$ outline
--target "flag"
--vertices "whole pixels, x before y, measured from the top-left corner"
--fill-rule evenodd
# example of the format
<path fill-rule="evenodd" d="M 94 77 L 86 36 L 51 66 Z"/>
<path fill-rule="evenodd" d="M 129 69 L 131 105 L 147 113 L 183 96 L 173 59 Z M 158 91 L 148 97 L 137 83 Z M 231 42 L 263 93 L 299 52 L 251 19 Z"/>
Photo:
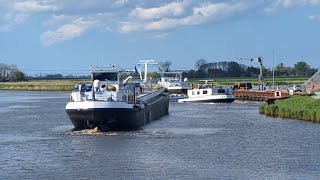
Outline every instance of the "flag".
<path fill-rule="evenodd" d="M 135 65 L 135 73 L 138 73 L 137 67 Z"/>

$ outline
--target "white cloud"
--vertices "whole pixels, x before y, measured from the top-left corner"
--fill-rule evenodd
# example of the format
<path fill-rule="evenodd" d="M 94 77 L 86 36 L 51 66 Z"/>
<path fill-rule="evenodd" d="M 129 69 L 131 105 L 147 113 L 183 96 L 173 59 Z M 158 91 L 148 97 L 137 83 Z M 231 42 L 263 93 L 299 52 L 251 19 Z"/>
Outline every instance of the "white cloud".
<path fill-rule="evenodd" d="M 167 33 L 160 33 L 162 34 L 157 34 L 152 36 L 151 39 L 165 39 L 170 35 Z"/>
<path fill-rule="evenodd" d="M 47 4 L 45 3 L 49 1 L 40 1 L 30 0 L 32 1 L 27 1 L 15 2 L 13 5 L 13 9 L 14 11 L 23 12 L 45 12 L 54 11 L 58 10 L 57 6 L 53 4 Z"/>
<path fill-rule="evenodd" d="M 243 4 L 235 4 L 219 3 L 214 4 L 204 4 L 198 7 L 193 8 L 193 12 L 191 15 L 181 18 L 163 18 L 159 20 L 148 22 L 142 22 L 138 21 L 134 22 L 126 22 L 122 23 L 121 28 L 121 32 L 127 33 L 135 31 L 141 31 L 165 30 L 175 28 L 181 26 L 186 26 L 197 25 L 205 23 L 209 21 L 218 21 L 228 17 L 234 15 L 247 9 L 247 7 Z"/>
<path fill-rule="evenodd" d="M 57 10 L 57 6 L 56 6 L 52 4 L 49 4 L 55 2 L 52 0 L 38 0 L 40 1 L 30 0 L 26 1 L 14 0 L 8 1 L 10 0 L 1 0 L 0 3 L 0 12 L 2 9 L 3 13 L 2 18 L 4 22 L 7 25 L 3 25 L 1 29 L 2 32 L 6 31 L 7 32 L 12 30 L 15 26 L 20 25 L 24 23 L 30 18 L 33 13 L 42 13 L 51 12 Z M 0 17 L 1 19 L 1 14 Z"/>
<path fill-rule="evenodd" d="M 320 4 L 320 0 L 305 0 L 311 5 L 319 5 Z"/>
<path fill-rule="evenodd" d="M 206 22 L 210 20 L 214 20 L 215 21 L 235 15 L 240 12 L 246 11 L 248 7 L 244 4 L 240 3 L 232 4 L 222 3 L 218 3 L 216 4 L 206 4 L 200 7 L 196 7 L 193 11 L 193 15 L 185 19 L 185 23 L 195 24 L 199 24 L 196 22 Z"/>
<path fill-rule="evenodd" d="M 171 29 L 180 25 L 182 25 L 181 20 L 177 19 L 171 19 L 165 18 L 163 19 L 162 19 L 158 21 L 148 23 L 144 26 L 144 30 L 162 30 Z"/>
<path fill-rule="evenodd" d="M 289 8 L 298 6 L 302 6 L 311 5 L 311 6 L 318 5 L 320 4 L 320 0 L 276 0 L 276 1 L 272 3 L 264 9 L 267 12 L 274 12 L 280 9 Z"/>
<path fill-rule="evenodd" d="M 320 21 L 320 15 L 313 15 L 309 16 L 309 19 L 313 21 Z"/>
<path fill-rule="evenodd" d="M 20 26 L 29 19 L 33 18 L 37 15 L 41 21 L 34 25 L 44 29 L 41 35 L 41 41 L 46 46 L 79 37 L 93 28 L 99 28 L 105 33 L 117 31 L 121 33 L 145 32 L 148 31 L 151 35 L 155 33 L 162 37 L 168 36 L 166 30 L 188 26 L 196 26 L 204 24 L 211 24 L 234 18 L 241 18 L 250 15 L 260 14 L 261 15 L 271 13 L 283 9 L 289 9 L 293 7 L 316 6 L 320 5 L 320 0 L 266 0 L 262 1 L 242 0 L 160 0 L 153 1 L 147 0 L 114 0 L 110 1 L 94 0 L 4 0 L 0 0 L 0 32 L 9 31 Z M 308 16 L 310 20 L 319 20 L 319 15 Z"/>
<path fill-rule="evenodd" d="M 129 16 L 133 18 L 144 20 L 159 19 L 163 17 L 178 16 L 182 14 L 187 3 L 183 2 L 173 2 L 164 6 L 153 8 L 147 8 L 149 9 L 141 8 L 137 8 L 130 12 Z"/>
<path fill-rule="evenodd" d="M 49 46 L 53 44 L 76 38 L 80 36 L 89 30 L 92 26 L 96 24 L 96 22 L 88 21 L 84 21 L 83 18 L 80 18 L 75 20 L 70 24 L 66 24 L 62 26 L 55 31 L 48 31 L 46 32 L 41 35 L 41 40 L 44 46 Z"/>
<path fill-rule="evenodd" d="M 48 27 L 57 26 L 61 24 L 63 24 L 71 21 L 77 17 L 73 16 L 71 16 L 62 14 L 60 15 L 52 15 L 50 20 L 45 21 L 43 24 L 43 25 Z"/>
<path fill-rule="evenodd" d="M 125 33 L 134 32 L 132 31 L 137 31 L 142 28 L 143 25 L 139 23 L 129 22 L 123 22 L 121 23 L 120 32 Z"/>
<path fill-rule="evenodd" d="M 13 28 L 16 25 L 23 24 L 27 19 L 30 15 L 29 14 L 21 13 L 7 13 L 3 15 L 2 19 L 4 20 L 4 24 L 0 26 L 0 32 L 10 32 Z"/>
<path fill-rule="evenodd" d="M 22 24 L 28 19 L 30 15 L 25 13 L 8 13 L 4 15 L 4 19 L 8 22 L 10 22 L 11 24 L 15 23 L 13 24 Z"/>
<path fill-rule="evenodd" d="M 113 7 L 121 7 L 129 3 L 129 0 L 116 0 L 113 5 Z"/>

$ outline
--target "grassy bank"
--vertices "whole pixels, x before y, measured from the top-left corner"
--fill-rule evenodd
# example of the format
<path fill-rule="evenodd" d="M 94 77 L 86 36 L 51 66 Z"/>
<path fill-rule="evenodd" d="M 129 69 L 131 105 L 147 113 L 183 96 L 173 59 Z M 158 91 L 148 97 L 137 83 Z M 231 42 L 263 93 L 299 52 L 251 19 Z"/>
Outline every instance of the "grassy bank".
<path fill-rule="evenodd" d="M 16 90 L 35 91 L 70 91 L 72 90 L 74 85 L 81 82 L 86 82 L 90 80 L 31 80 L 33 81 L 19 82 L 1 82 L 0 85 L 0 90 Z"/>
<path fill-rule="evenodd" d="M 70 91 L 72 90 L 74 85 L 80 83 L 87 83 L 91 81 L 88 79 L 80 79 L 74 80 L 64 79 L 62 80 L 31 80 L 24 82 L 0 82 L 0 90 L 16 90 L 39 91 Z M 189 82 L 194 84 L 198 84 L 200 80 L 207 79 L 212 81 L 209 82 L 213 84 L 216 86 L 229 86 L 233 85 L 238 82 L 250 82 L 254 85 L 258 85 L 258 83 L 257 78 L 247 78 L 243 77 L 245 78 L 217 78 L 211 79 L 205 78 L 201 79 L 190 79 Z M 276 85 L 299 84 L 300 84 L 304 83 L 307 79 L 306 77 L 298 78 L 292 78 L 288 77 L 290 78 L 276 78 Z M 265 78 L 265 82 L 269 82 L 270 83 L 272 82 L 272 78 Z"/>
<path fill-rule="evenodd" d="M 316 122 L 320 122 L 320 100 L 316 100 L 309 96 L 294 96 L 284 100 L 278 100 L 273 103 L 275 104 L 268 104 L 270 105 L 264 104 L 260 105 L 259 110 L 260 113 L 269 116 L 287 118 L 297 119 L 311 121 Z"/>

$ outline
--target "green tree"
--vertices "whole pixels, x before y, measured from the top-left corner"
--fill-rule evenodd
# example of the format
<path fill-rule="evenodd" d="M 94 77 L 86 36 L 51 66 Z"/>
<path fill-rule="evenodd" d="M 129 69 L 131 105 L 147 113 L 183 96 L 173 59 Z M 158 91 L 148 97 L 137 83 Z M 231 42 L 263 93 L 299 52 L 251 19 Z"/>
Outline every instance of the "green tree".
<path fill-rule="evenodd" d="M 310 66 L 304 61 L 301 61 L 297 62 L 294 66 L 294 71 L 296 75 L 301 76 L 307 76 L 310 69 Z"/>
<path fill-rule="evenodd" d="M 9 78 L 9 81 L 13 82 L 20 81 L 26 81 L 27 79 L 24 73 L 20 71 L 16 70 L 17 71 L 12 71 Z"/>
<path fill-rule="evenodd" d="M 288 75 L 287 69 L 288 68 L 284 66 L 284 63 L 282 63 L 278 64 L 275 68 L 275 75 L 278 76 L 283 76 Z"/>
<path fill-rule="evenodd" d="M 232 61 L 233 62 L 229 62 L 227 70 L 227 74 L 231 77 L 240 77 L 241 73 L 241 69 L 240 65 L 236 62 Z"/>
<path fill-rule="evenodd" d="M 148 77 L 152 78 L 152 80 L 156 80 L 160 78 L 160 74 L 156 72 L 151 72 L 153 73 L 148 73 Z"/>

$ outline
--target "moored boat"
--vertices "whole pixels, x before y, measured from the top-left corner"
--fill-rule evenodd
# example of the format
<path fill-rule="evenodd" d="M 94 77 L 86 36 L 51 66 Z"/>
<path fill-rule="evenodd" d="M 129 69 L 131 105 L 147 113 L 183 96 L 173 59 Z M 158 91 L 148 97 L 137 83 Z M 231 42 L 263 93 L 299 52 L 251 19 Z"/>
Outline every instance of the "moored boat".
<path fill-rule="evenodd" d="M 158 83 L 159 86 L 164 88 L 168 91 L 170 95 L 169 97 L 171 101 L 176 101 L 179 99 L 183 99 L 187 97 L 187 92 L 189 88 L 188 79 L 186 78 L 185 77 L 182 81 L 182 76 L 183 72 L 181 71 L 169 71 L 167 72 L 162 72 L 160 81 Z"/>
<path fill-rule="evenodd" d="M 163 89 L 153 89 L 151 83 L 132 82 L 132 76 L 128 76 L 126 79 L 122 80 L 123 74 L 124 71 L 117 67 L 90 67 L 92 85 L 84 84 L 77 85 L 70 96 L 70 101 L 66 106 L 66 111 L 73 125 L 75 130 L 85 129 L 98 127 L 100 131 L 115 130 L 135 130 L 150 122 L 168 114 L 169 108 L 169 94 Z"/>
<path fill-rule="evenodd" d="M 189 89 L 188 80 L 189 79 L 185 78 L 182 81 L 182 71 L 170 71 L 168 72 L 162 72 L 160 82 L 159 80 L 158 85 L 167 89 L 170 94 L 178 95 L 179 94 L 187 94 L 187 90 Z"/>
<path fill-rule="evenodd" d="M 187 91 L 187 98 L 181 99 L 178 100 L 179 103 L 188 102 L 204 102 L 223 103 L 230 103 L 234 101 L 235 100 L 235 96 L 232 94 L 232 90 L 229 88 L 218 87 L 214 87 L 213 85 L 207 83 L 207 81 L 206 80 L 205 84 L 198 84 L 198 87 Z"/>

